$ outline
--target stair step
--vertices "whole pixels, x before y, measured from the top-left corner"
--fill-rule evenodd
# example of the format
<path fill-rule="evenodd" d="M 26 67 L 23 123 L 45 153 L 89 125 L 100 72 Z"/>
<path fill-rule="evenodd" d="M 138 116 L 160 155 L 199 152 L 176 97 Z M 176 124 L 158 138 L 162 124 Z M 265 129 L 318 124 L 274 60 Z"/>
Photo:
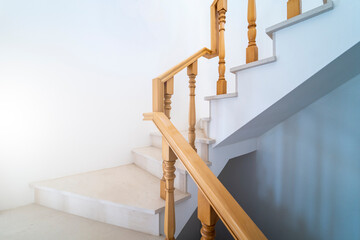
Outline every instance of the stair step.
<path fill-rule="evenodd" d="M 230 72 L 235 74 L 240 71 L 247 69 L 256 67 L 271 63 L 272 63 L 276 61 L 276 56 L 271 56 L 271 57 L 263 59 L 249 63 L 240 65 L 235 67 L 232 67 L 230 70 Z"/>
<path fill-rule="evenodd" d="M 160 198 L 159 179 L 148 172 L 140 168 L 134 164 L 130 164 L 113 168 L 105 169 L 76 175 L 30 184 L 35 190 L 35 202 L 41 205 L 94 220 L 154 235 L 159 235 L 159 213 L 163 211 L 165 206 L 165 201 Z M 176 203 L 182 202 L 191 196 L 176 189 L 175 194 L 175 199 Z"/>
<path fill-rule="evenodd" d="M 286 20 L 270 27 L 269 27 L 265 30 L 267 35 L 271 38 L 273 38 L 273 34 L 278 31 L 285 28 L 289 27 L 293 25 L 317 16 L 321 14 L 331 10 L 335 7 L 333 1 L 329 0 L 327 3 L 313 9 L 301 14 Z"/>
<path fill-rule="evenodd" d="M 134 163 L 139 167 L 150 173 L 160 179 L 161 179 L 163 175 L 162 162 L 162 150 L 159 148 L 150 146 L 148 147 L 137 148 L 132 150 L 134 158 Z M 175 188 L 185 192 L 187 191 L 186 176 L 186 171 L 183 165 L 180 161 L 176 161 L 175 167 L 177 168 L 175 173 L 176 177 L 174 183 Z"/>
<path fill-rule="evenodd" d="M 121 240 L 163 240 L 164 236 L 154 236 L 111 225 L 98 222 L 58 211 L 35 204 L 31 204 L 23 207 L 0 212 L 0 239 L 23 240 L 23 239 L 32 240 L 42 239 L 61 240 L 92 240 L 90 239 L 112 240 L 116 239 Z"/>

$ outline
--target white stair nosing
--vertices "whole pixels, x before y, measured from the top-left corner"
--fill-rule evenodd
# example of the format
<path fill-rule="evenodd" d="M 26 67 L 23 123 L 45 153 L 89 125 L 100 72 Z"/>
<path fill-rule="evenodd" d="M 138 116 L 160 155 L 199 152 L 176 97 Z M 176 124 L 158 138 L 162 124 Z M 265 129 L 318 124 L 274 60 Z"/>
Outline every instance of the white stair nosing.
<path fill-rule="evenodd" d="M 259 66 L 274 62 L 276 61 L 276 56 L 274 56 L 267 58 L 263 59 L 253 62 L 246 64 L 245 64 L 230 68 L 230 72 L 232 73 L 236 73 L 243 70 Z"/>
<path fill-rule="evenodd" d="M 210 122 L 211 121 L 210 117 L 206 117 L 204 118 L 199 119 L 206 122 Z"/>
<path fill-rule="evenodd" d="M 209 145 L 215 143 L 216 141 L 215 139 L 207 138 L 198 138 L 200 139 L 196 139 L 198 140 L 194 142 L 197 143 L 197 142 L 201 143 L 204 143 Z"/>
<path fill-rule="evenodd" d="M 273 38 L 273 33 L 285 28 L 301 22 L 325 12 L 326 12 L 333 9 L 334 5 L 332 1 L 330 0 L 329 1 L 329 2 L 318 7 L 296 16 L 284 21 L 270 27 L 266 28 L 266 34 L 271 38 Z"/>
<path fill-rule="evenodd" d="M 208 96 L 204 97 L 204 100 L 207 101 L 216 100 L 229 98 L 233 98 L 238 96 L 238 93 L 236 92 L 232 93 L 218 95 Z"/>

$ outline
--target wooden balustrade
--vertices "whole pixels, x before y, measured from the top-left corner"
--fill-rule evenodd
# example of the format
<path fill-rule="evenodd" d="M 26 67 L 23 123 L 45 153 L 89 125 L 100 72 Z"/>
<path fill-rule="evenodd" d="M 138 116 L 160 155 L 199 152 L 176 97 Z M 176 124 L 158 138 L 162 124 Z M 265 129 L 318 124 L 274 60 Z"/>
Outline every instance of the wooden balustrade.
<path fill-rule="evenodd" d="M 248 29 L 248 34 L 249 44 L 246 50 L 246 63 L 248 63 L 253 62 L 258 60 L 258 48 L 256 44 L 256 5 L 255 0 L 248 0 L 248 24 L 249 22 Z"/>
<path fill-rule="evenodd" d="M 287 5 L 287 19 L 289 19 L 298 15 L 301 14 L 301 0 L 288 0 Z"/>
<path fill-rule="evenodd" d="M 175 212 L 174 193 L 175 165 L 176 159 L 180 160 L 198 187 L 198 217 L 202 224 L 201 233 L 203 240 L 215 240 L 215 225 L 220 218 L 224 224 L 235 239 L 250 240 L 263 240 L 267 239 L 261 231 L 250 218 L 207 166 L 196 152 L 195 143 L 195 125 L 196 121 L 195 100 L 196 77 L 198 73 L 198 59 L 202 57 L 208 58 L 219 57 L 219 77 L 217 83 L 217 94 L 227 94 L 225 74 L 225 37 L 224 39 L 227 7 L 227 0 L 214 0 L 211 6 L 211 49 L 204 48 L 200 50 L 153 80 L 153 113 L 144 114 L 144 120 L 152 120 L 160 131 L 162 135 L 163 176 L 160 186 L 160 197 L 166 200 L 165 209 L 164 230 L 167 240 L 174 240 L 175 228 Z M 189 133 L 187 142 L 181 134 L 173 125 L 170 120 L 171 106 L 171 98 L 174 93 L 174 76 L 186 68 L 189 79 Z M 248 36 L 249 42 L 246 52 L 246 62 L 249 63 L 258 60 L 258 49 L 256 43 L 256 5 L 255 0 L 248 0 Z M 301 13 L 301 0 L 287 0 L 288 19 Z M 328 0 L 323 0 L 324 5 Z"/>
<path fill-rule="evenodd" d="M 219 55 L 219 77 L 217 83 L 217 94 L 224 94 L 228 91 L 226 90 L 225 69 L 225 43 L 224 39 L 227 5 L 227 0 L 214 0 L 211 9 L 211 50 L 204 48 L 200 50 L 153 80 L 153 113 L 149 114 L 144 114 L 146 120 L 152 120 L 158 128 L 163 136 L 162 141 L 163 175 L 160 186 L 160 196 L 166 201 L 165 205 L 164 230 L 167 240 L 174 240 L 175 228 L 175 212 L 174 193 L 175 165 L 176 159 L 180 159 L 184 166 L 199 188 L 198 205 L 198 217 L 202 223 L 201 234 L 203 240 L 213 240 L 215 237 L 215 225 L 219 218 L 223 221 L 226 226 L 235 239 L 256 239 L 263 240 L 267 239 L 246 214 L 197 154 L 195 146 L 195 126 L 196 122 L 195 99 L 196 77 L 198 73 L 198 59 L 204 57 L 209 59 Z M 189 104 L 189 142 L 187 142 L 170 121 L 171 105 L 171 98 L 174 93 L 174 76 L 187 67 L 187 74 L 189 78 L 189 95 L 190 99 Z M 249 0 L 249 50 L 247 50 L 254 60 L 257 55 L 257 49 L 255 40 L 256 36 L 256 25 L 255 0 Z"/>
<path fill-rule="evenodd" d="M 207 202 L 222 221 L 232 235 L 235 239 L 250 240 L 265 240 L 266 238 L 261 231 L 250 218 L 207 166 L 205 163 L 170 121 L 164 113 L 157 112 L 144 114 L 144 120 L 152 120 L 160 131 L 164 139 L 170 148 L 163 148 L 163 152 L 166 152 L 165 156 L 170 156 L 171 152 L 167 150 L 171 148 L 173 152 L 183 164 L 189 174 L 197 185 Z M 175 224 L 172 210 L 174 206 L 172 197 L 170 193 L 173 186 L 173 172 L 175 169 L 173 166 L 172 156 L 166 159 L 166 176 L 165 174 L 167 192 L 166 193 L 165 228 L 165 232 L 167 239 L 173 239 L 172 233 L 175 229 L 168 224 Z M 201 214 L 201 220 L 204 224 L 202 234 L 211 237 L 214 235 L 212 226 L 216 223 L 214 215 L 210 210 L 204 217 Z M 200 211 L 207 206 L 205 201 L 200 199 Z"/>
<path fill-rule="evenodd" d="M 193 148 L 196 152 L 195 141 L 196 136 L 195 131 L 196 116 L 195 105 L 195 87 L 196 81 L 195 79 L 197 75 L 198 69 L 197 61 L 196 61 L 187 67 L 187 73 L 189 77 L 189 86 L 190 92 L 189 97 L 190 95 L 189 108 L 189 126 L 188 139 L 189 143 Z"/>

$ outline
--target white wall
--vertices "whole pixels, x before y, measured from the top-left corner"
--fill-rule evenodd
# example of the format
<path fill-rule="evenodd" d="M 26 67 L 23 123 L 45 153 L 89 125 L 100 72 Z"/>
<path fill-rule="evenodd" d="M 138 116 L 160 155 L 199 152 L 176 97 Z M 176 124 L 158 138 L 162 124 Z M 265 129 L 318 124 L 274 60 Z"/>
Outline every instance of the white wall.
<path fill-rule="evenodd" d="M 50 1 L 0 0 L 0 210 L 26 204 L 32 201 L 32 193 L 28 186 L 30 182 L 128 163 L 131 159 L 130 150 L 135 147 L 149 144 L 148 133 L 153 130 L 152 123 L 143 123 L 141 113 L 151 111 L 151 79 L 168 69 L 204 46 L 210 46 L 209 6 L 213 0 L 188 0 L 176 1 L 142 0 L 123 1 L 77 0 Z M 226 29 L 226 42 L 227 78 L 230 92 L 234 91 L 234 76 L 228 73 L 229 68 L 244 62 L 245 50 L 247 42 L 246 27 L 246 1 L 229 0 Z M 199 63 L 199 75 L 197 79 L 197 117 L 208 117 L 208 105 L 202 100 L 205 95 L 214 95 L 217 76 L 217 58 L 209 61 L 201 59 Z M 188 105 L 188 87 L 186 73 L 182 72 L 176 78 L 172 120 L 179 129 L 186 128 Z M 264 10 L 258 9 L 258 44 L 261 58 L 271 54 L 271 50 L 263 50 L 263 45 L 271 46 L 271 42 L 261 29 L 269 26 L 260 23 L 270 19 L 264 17 Z M 273 22 L 286 14 L 285 0 L 270 3 L 283 8 L 270 18 Z"/>
<path fill-rule="evenodd" d="M 0 0 L 0 210 L 27 204 L 33 201 L 32 193 L 28 186 L 30 182 L 124 164 L 131 161 L 130 152 L 132 148 L 150 144 L 148 133 L 154 129 L 151 123 L 142 121 L 142 113 L 151 111 L 151 79 L 155 77 L 204 46 L 209 46 L 209 8 L 211 1 L 191 0 L 176 1 L 142 0 L 123 1 L 77 0 L 50 1 L 40 0 L 27 1 L 23 0 Z M 186 127 L 188 106 L 188 86 L 186 76 L 183 72 L 176 79 L 173 120 L 180 129 Z M 216 78 L 209 79 L 206 69 L 206 60 L 200 60 L 197 94 L 199 100 L 214 91 Z M 207 103 L 198 101 L 198 117 L 207 116 Z"/>

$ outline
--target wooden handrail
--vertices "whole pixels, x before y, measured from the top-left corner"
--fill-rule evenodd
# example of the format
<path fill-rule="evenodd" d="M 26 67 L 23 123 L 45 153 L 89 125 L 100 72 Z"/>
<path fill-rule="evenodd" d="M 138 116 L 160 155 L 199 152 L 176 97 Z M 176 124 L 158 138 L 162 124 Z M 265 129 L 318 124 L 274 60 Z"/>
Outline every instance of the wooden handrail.
<path fill-rule="evenodd" d="M 248 240 L 263 240 L 267 239 L 261 231 L 251 219 L 217 178 L 207 166 L 196 152 L 189 144 L 178 130 L 174 126 L 165 114 L 161 112 L 145 113 L 144 116 L 144 120 L 152 120 L 160 131 L 168 144 L 176 155 L 181 161 L 190 175 L 197 185 L 199 189 L 228 229 L 235 239 Z"/>
<path fill-rule="evenodd" d="M 197 52 L 178 64 L 159 76 L 155 79 L 159 79 L 163 83 L 169 80 L 170 79 L 179 72 L 189 66 L 200 58 L 203 57 L 210 59 L 217 56 L 217 53 L 210 50 L 211 49 L 205 48 L 203 48 Z"/>

